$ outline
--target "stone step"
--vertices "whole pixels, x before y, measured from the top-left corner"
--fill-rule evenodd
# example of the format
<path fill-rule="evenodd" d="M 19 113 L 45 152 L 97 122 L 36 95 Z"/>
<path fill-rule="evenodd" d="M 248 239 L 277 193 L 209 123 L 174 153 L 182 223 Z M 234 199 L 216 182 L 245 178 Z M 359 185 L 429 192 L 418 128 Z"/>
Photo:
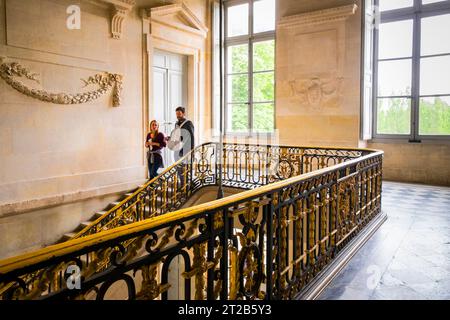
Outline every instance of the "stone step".
<path fill-rule="evenodd" d="M 107 214 L 108 211 L 99 211 L 95 213 L 94 216 L 94 220 L 96 220 L 101 217 L 102 217 L 106 214 Z"/>
<path fill-rule="evenodd" d="M 85 221 L 81 223 L 80 226 L 80 230 L 81 230 L 89 226 L 94 222 L 91 221 Z"/>
<path fill-rule="evenodd" d="M 146 185 L 141 185 L 130 192 L 123 194 L 120 201 L 115 201 L 109 204 L 103 211 L 99 211 L 95 213 L 90 221 L 84 221 L 80 223 L 80 224 L 74 232 L 64 234 L 62 238 L 63 242 L 71 239 L 80 231 L 91 225 L 94 221 L 106 215 L 110 209 L 120 204 L 120 202 L 127 198 L 132 196 L 136 191 L 145 186 Z M 159 195 L 156 199 L 156 206 L 160 206 L 162 203 L 162 195 Z M 173 188 L 171 186 L 167 188 L 167 197 L 170 198 L 173 192 Z M 145 211 L 146 216 L 149 212 L 149 209 L 146 205 Z"/>
<path fill-rule="evenodd" d="M 142 185 L 129 192 L 123 194 L 120 201 L 116 201 L 109 204 L 103 211 L 99 211 L 95 213 L 90 221 L 82 221 L 75 231 L 76 232 L 72 232 L 64 234 L 61 241 L 67 241 L 71 239 L 80 231 L 90 226 L 93 222 L 101 217 L 103 217 L 107 214 L 109 210 L 116 206 L 120 204 L 120 202 L 127 198 L 132 196 L 136 191 L 145 186 L 146 185 Z M 173 194 L 173 189 L 170 185 L 167 189 L 167 197 L 170 198 Z M 160 206 L 162 203 L 162 195 L 160 194 L 156 199 L 156 206 Z M 147 205 L 145 208 L 145 215 L 149 214 L 149 209 Z"/>
<path fill-rule="evenodd" d="M 110 203 L 107 207 L 108 210 L 111 209 L 121 203 L 119 202 L 121 201 L 117 201 Z"/>
<path fill-rule="evenodd" d="M 67 241 L 73 238 L 77 233 L 75 232 L 70 232 L 72 233 L 67 233 L 63 235 L 63 241 Z"/>
<path fill-rule="evenodd" d="M 132 191 L 133 192 L 134 192 L 144 187 L 146 185 L 140 185 L 139 187 Z M 173 188 L 172 184 L 171 186 L 170 184 L 168 187 L 168 190 L 172 190 Z"/>

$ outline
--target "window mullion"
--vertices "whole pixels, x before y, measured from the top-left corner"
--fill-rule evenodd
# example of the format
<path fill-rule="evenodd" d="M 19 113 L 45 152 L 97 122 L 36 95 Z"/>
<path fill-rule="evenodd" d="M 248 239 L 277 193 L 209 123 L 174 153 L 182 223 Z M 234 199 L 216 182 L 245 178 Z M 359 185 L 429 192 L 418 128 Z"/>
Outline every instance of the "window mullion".
<path fill-rule="evenodd" d="M 421 47 L 420 49 L 421 37 L 421 21 L 420 17 L 417 13 L 414 18 L 413 35 L 413 55 L 412 68 L 413 66 L 412 75 L 412 90 L 411 113 L 411 141 L 414 142 L 418 141 L 419 127 L 419 116 L 420 94 L 420 55 Z M 416 7 L 421 5 L 416 0 Z"/>
<path fill-rule="evenodd" d="M 224 36 L 222 45 L 223 65 L 223 74 L 222 72 L 223 82 L 223 95 L 221 103 L 223 110 L 220 110 L 221 114 L 223 117 L 223 126 L 222 130 L 226 135 L 228 132 L 228 121 L 229 123 L 228 114 L 229 114 L 228 110 L 229 106 L 228 95 L 228 90 L 230 90 L 228 87 L 228 45 L 227 41 L 228 35 L 228 4 L 225 2 L 221 8 L 220 6 L 220 10 L 223 10 L 224 14 L 223 20 L 223 32 L 222 30 Z M 222 134 L 222 132 L 219 133 Z"/>
<path fill-rule="evenodd" d="M 373 41 L 374 41 L 372 50 L 373 50 L 372 82 L 372 137 L 377 137 L 378 133 L 377 126 L 378 118 L 377 120 L 378 112 L 378 63 L 379 55 L 378 51 L 379 47 L 379 25 L 376 24 L 379 23 L 375 20 L 374 24 L 373 37 Z M 379 9 L 379 5 L 378 0 L 374 0 L 374 7 L 377 11 L 374 11 L 374 15 L 375 19 L 380 14 Z"/>

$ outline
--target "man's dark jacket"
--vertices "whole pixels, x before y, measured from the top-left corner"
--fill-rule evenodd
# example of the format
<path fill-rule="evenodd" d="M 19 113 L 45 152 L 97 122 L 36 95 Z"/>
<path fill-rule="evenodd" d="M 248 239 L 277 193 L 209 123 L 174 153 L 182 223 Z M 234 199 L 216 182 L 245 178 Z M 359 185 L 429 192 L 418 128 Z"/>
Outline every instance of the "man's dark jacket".
<path fill-rule="evenodd" d="M 195 144 L 194 139 L 194 127 L 193 123 L 189 120 L 186 120 L 186 123 L 183 126 L 181 132 L 181 140 L 182 142 L 186 140 L 186 139 L 190 140 L 190 144 L 188 145 L 183 145 L 183 147 L 179 152 L 179 157 L 183 157 L 184 153 L 188 153 L 189 152 L 193 149 Z M 186 119 L 181 119 L 183 120 L 178 120 L 177 125 L 180 126 L 185 120 Z"/>

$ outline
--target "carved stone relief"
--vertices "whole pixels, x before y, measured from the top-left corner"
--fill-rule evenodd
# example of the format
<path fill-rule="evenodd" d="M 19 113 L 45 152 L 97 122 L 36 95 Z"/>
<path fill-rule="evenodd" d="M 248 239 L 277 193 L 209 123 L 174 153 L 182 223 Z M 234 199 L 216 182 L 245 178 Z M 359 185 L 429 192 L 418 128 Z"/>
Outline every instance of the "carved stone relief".
<path fill-rule="evenodd" d="M 280 100 L 284 99 L 288 106 L 301 106 L 304 112 L 318 111 L 322 114 L 333 113 L 341 104 L 344 91 L 344 80 L 346 76 L 345 66 L 346 62 L 346 19 L 356 13 L 357 5 L 350 5 L 284 17 L 279 21 L 277 35 L 281 39 L 279 43 L 281 59 L 280 68 L 285 70 L 283 77 L 278 79 L 279 87 L 277 96 Z"/>
<path fill-rule="evenodd" d="M 317 110 L 321 110 L 323 106 L 332 107 L 337 107 L 339 100 L 342 95 L 342 84 L 344 79 L 342 76 L 337 78 L 332 78 L 324 79 L 316 78 L 291 80 L 289 83 L 291 90 L 291 95 L 299 100 L 299 102 L 303 105 L 315 108 Z"/>
<path fill-rule="evenodd" d="M 30 88 L 21 81 L 14 79 L 23 77 L 40 84 L 40 82 L 37 74 L 30 71 L 16 62 L 5 62 L 6 58 L 0 56 L 0 77 L 9 85 L 16 90 L 23 94 L 41 101 L 59 104 L 80 104 L 92 101 L 97 99 L 108 92 L 111 88 L 113 91 L 113 106 L 115 107 L 120 106 L 121 102 L 122 80 L 123 76 L 118 74 L 104 73 L 94 75 L 85 80 L 83 78 L 84 87 L 91 85 L 98 85 L 98 89 L 82 93 L 73 94 L 59 93 L 53 93 L 43 90 Z"/>

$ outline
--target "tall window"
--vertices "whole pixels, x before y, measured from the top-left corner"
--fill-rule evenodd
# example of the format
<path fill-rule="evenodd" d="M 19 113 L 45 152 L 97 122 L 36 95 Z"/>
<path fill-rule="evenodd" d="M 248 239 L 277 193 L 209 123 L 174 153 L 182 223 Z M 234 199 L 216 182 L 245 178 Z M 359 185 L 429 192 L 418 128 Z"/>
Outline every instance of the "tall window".
<path fill-rule="evenodd" d="M 230 0 L 225 2 L 225 100 L 226 129 L 227 133 L 245 133 L 250 134 L 258 132 L 270 132 L 274 131 L 275 105 L 275 92 L 274 88 L 275 78 L 274 66 L 275 54 L 275 0 Z"/>
<path fill-rule="evenodd" d="M 380 11 L 379 27 L 375 29 L 374 78 L 374 137 L 407 137 L 412 141 L 418 141 L 424 137 L 450 138 L 450 1 L 434 0 L 374 0 Z"/>

